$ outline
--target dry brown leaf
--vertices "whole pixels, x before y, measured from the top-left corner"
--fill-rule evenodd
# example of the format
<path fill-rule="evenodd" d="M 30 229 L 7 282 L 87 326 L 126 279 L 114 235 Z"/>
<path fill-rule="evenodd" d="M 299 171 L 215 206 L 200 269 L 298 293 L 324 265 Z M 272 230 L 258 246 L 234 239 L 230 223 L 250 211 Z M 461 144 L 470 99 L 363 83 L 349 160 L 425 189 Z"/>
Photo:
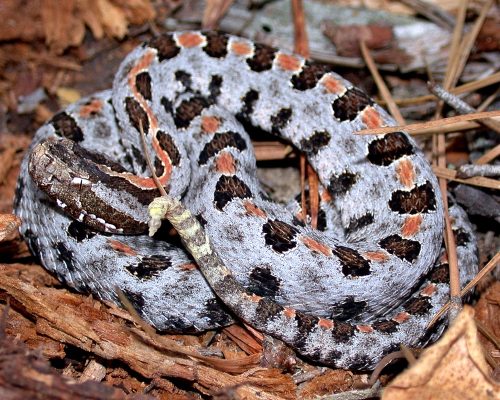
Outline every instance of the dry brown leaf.
<path fill-rule="evenodd" d="M 455 400 L 498 399 L 500 395 L 500 385 L 494 382 L 490 375 L 490 371 L 478 339 L 477 330 L 474 320 L 474 310 L 470 307 L 466 306 L 446 333 L 442 339 L 427 349 L 413 366 L 400 375 L 384 390 L 382 400 L 425 399 L 444 399 Z"/>
<path fill-rule="evenodd" d="M 112 0 L 111 2 L 120 8 L 129 22 L 133 24 L 140 24 L 155 17 L 155 10 L 150 1 L 148 0 Z"/>
<path fill-rule="evenodd" d="M 129 24 L 141 24 L 154 18 L 155 12 L 150 0 L 68 0 L 64 1 L 54 0 L 32 0 L 27 7 L 21 0 L 12 0 L 4 7 L 0 7 L 0 15 L 4 20 L 8 20 L 13 23 L 0 27 L 0 39 L 7 40 L 33 40 L 44 37 L 47 44 L 53 53 L 60 54 L 68 47 L 81 45 L 85 34 L 86 25 L 95 37 L 99 39 L 105 36 L 122 38 L 126 35 Z M 17 11 L 22 7 L 23 13 Z"/>
<path fill-rule="evenodd" d="M 488 329 L 496 338 L 500 338 L 500 282 L 496 281 L 484 292 L 475 307 L 476 313 L 476 319 L 482 323 L 486 329 Z M 481 334 L 479 338 L 486 351 L 490 352 L 492 358 L 494 353 L 498 354 L 498 350 L 492 342 Z"/>
<path fill-rule="evenodd" d="M 40 6 L 40 11 L 42 19 L 46 43 L 55 54 L 60 54 L 66 48 L 70 46 L 75 46 L 81 43 L 84 37 L 85 31 L 85 27 L 83 22 L 77 14 L 77 4 L 75 0 L 69 0 L 62 2 L 55 0 L 42 0 Z"/>

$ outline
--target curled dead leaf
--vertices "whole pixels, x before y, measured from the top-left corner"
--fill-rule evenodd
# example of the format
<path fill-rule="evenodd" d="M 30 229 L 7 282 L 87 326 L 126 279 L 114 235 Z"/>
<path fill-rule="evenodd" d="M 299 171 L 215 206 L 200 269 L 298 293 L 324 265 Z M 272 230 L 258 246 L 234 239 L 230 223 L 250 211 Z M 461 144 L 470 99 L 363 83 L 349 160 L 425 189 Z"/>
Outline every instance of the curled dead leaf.
<path fill-rule="evenodd" d="M 485 359 L 482 348 L 478 340 L 477 330 L 474 320 L 474 310 L 470 307 L 466 306 L 446 333 L 439 341 L 427 349 L 413 366 L 400 375 L 384 390 L 382 400 L 425 399 L 450 399 L 454 400 L 475 399 L 498 399 L 500 395 L 500 385 L 493 380 L 490 374 L 490 369 Z"/>

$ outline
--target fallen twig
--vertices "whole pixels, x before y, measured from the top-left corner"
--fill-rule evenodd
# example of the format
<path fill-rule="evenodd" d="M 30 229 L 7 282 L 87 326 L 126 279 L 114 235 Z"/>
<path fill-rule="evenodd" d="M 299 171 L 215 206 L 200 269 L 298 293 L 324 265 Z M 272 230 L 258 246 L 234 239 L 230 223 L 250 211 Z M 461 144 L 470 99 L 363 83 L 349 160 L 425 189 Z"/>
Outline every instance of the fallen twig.
<path fill-rule="evenodd" d="M 500 117 L 500 110 L 496 110 L 494 111 L 488 111 L 443 118 L 438 120 L 428 121 L 400 126 L 375 128 L 371 129 L 363 129 L 354 133 L 358 135 L 372 135 L 385 134 L 400 131 L 405 131 L 411 134 L 430 134 L 427 132 L 421 132 L 425 129 L 433 129 L 443 127 L 443 126 L 466 121 L 473 121 L 486 118 L 491 118 Z"/>

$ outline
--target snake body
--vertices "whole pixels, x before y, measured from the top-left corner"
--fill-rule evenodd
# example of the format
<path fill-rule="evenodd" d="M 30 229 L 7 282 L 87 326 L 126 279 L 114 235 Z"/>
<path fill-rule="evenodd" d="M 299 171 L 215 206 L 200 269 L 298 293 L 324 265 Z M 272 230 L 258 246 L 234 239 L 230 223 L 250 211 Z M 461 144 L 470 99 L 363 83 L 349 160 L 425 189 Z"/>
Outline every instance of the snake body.
<path fill-rule="evenodd" d="M 447 298 L 446 260 L 442 249 L 443 207 L 434 173 L 413 140 L 402 132 L 380 136 L 355 136 L 355 130 L 393 125 L 393 120 L 365 94 L 325 66 L 307 61 L 296 55 L 234 36 L 210 32 L 181 32 L 162 35 L 132 51 L 120 65 L 112 89 L 77 102 L 55 116 L 37 132 L 29 156 L 22 164 L 15 207 L 23 222 L 22 233 L 45 267 L 71 286 L 94 293 L 102 299 L 115 300 L 114 287 L 120 287 L 147 321 L 163 331 L 200 331 L 233 322 L 225 307 L 256 327 L 283 340 L 306 357 L 334 366 L 362 369 L 371 368 L 385 354 L 404 344 L 421 345 L 439 333 L 425 331 L 425 325 Z M 248 129 L 264 130 L 289 141 L 306 154 L 325 189 L 320 192 L 320 229 L 313 230 L 302 221 L 300 207 L 295 201 L 284 207 L 271 201 L 259 184 Z M 144 235 L 148 219 L 147 205 L 159 194 L 145 164 L 139 131 L 143 128 L 157 175 L 172 198 L 180 198 L 204 229 L 194 224 L 194 217 L 187 215 L 176 228 L 194 257 L 162 232 L 151 239 Z M 458 245 L 462 284 L 472 279 L 477 263 L 473 234 L 463 210 L 456 206 L 450 208 Z M 209 236 L 210 252 L 198 257 Z M 196 265 L 207 276 L 208 285 Z"/>

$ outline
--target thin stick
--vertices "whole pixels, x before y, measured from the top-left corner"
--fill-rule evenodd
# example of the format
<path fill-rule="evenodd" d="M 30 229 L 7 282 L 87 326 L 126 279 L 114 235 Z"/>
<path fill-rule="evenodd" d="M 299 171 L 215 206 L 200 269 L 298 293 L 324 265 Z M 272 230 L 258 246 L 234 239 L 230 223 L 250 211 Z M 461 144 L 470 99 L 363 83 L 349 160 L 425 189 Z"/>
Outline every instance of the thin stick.
<path fill-rule="evenodd" d="M 500 86 L 497 90 L 488 96 L 483 102 L 477 109 L 477 111 L 485 111 L 488 106 L 495 100 L 500 92 Z"/>
<path fill-rule="evenodd" d="M 443 167 L 434 166 L 433 171 L 438 177 L 453 181 L 470 185 L 475 186 L 484 187 L 492 189 L 500 190 L 500 182 L 499 180 L 478 176 L 465 179 L 457 178 L 457 172 L 458 171 Z"/>
<path fill-rule="evenodd" d="M 307 164 L 307 170 L 309 189 L 309 196 L 311 223 L 311 227 L 316 230 L 318 225 L 319 205 L 319 181 L 318 176 L 312 167 L 308 162 Z"/>
<path fill-rule="evenodd" d="M 491 330 L 487 327 L 480 321 L 475 319 L 475 322 L 477 326 L 479 331 L 490 341 L 494 344 L 497 349 L 500 348 L 500 341 Z"/>
<path fill-rule="evenodd" d="M 500 110 L 496 110 L 492 111 L 488 111 L 443 118 L 439 120 L 435 120 L 401 126 L 391 127 L 385 127 L 369 129 L 365 129 L 355 132 L 356 135 L 374 135 L 391 133 L 403 130 L 409 133 L 413 133 L 423 129 L 438 128 L 449 124 L 467 121 L 472 121 L 480 119 L 489 118 L 500 117 Z"/>
<path fill-rule="evenodd" d="M 497 84 L 500 82 L 500 71 L 485 78 L 476 81 L 470 82 L 464 84 L 448 90 L 451 94 L 457 95 L 472 92 L 485 87 Z M 395 103 L 401 106 L 415 105 L 435 100 L 435 97 L 432 95 L 424 95 L 416 97 L 404 99 L 394 99 Z M 381 105 L 385 105 L 383 101 L 380 101 Z"/>
<path fill-rule="evenodd" d="M 500 262 L 500 252 L 497 252 L 495 255 L 467 285 L 462 289 L 460 293 L 460 297 L 465 296 L 479 281 L 496 267 L 498 262 Z M 427 328 L 428 329 L 434 325 L 449 308 L 452 302 L 447 302 L 436 314 L 430 322 L 428 323 Z"/>
<path fill-rule="evenodd" d="M 405 358 L 405 353 L 401 350 L 395 351 L 388 354 L 381 359 L 377 364 L 368 381 L 367 385 L 370 387 L 374 385 L 377 381 L 382 372 L 382 370 L 386 367 L 393 361 L 398 359 Z"/>
<path fill-rule="evenodd" d="M 487 14 L 489 10 L 492 6 L 495 0 L 488 0 L 483 6 L 471 30 L 465 36 L 460 46 L 460 50 L 458 56 L 458 60 L 456 64 L 456 70 L 453 72 L 455 73 L 449 86 L 444 88 L 448 89 L 456 84 L 465 66 L 477 37 L 484 22 Z"/>
<path fill-rule="evenodd" d="M 148 166 L 152 175 L 152 179 L 153 179 L 159 191 L 162 196 L 166 196 L 167 194 L 156 174 L 148 152 L 145 136 L 142 125 L 142 121 L 139 121 L 139 126 L 141 141 L 144 153 L 144 156 Z"/>
<path fill-rule="evenodd" d="M 438 179 L 444 209 L 445 229 L 444 239 L 449 262 L 450 300 L 450 311 L 448 315 L 450 323 L 458 314 L 458 312 L 461 308 L 461 302 L 459 297 L 460 287 L 460 283 L 457 252 L 455 240 L 451 226 L 451 222 L 448 210 L 447 181 L 442 178 Z M 455 85 L 462 70 L 463 66 L 460 62 L 460 48 L 459 44 L 462 34 L 465 21 L 465 16 L 468 4 L 468 0 L 462 0 L 456 25 L 453 32 L 452 43 L 443 85 L 445 89 L 449 89 Z M 441 168 L 446 167 L 446 138 L 444 133 L 433 136 L 432 148 L 435 159 L 433 164 Z M 445 102 L 441 101 L 436 106 L 435 120 L 440 116 Z"/>
<path fill-rule="evenodd" d="M 451 30 L 455 24 L 455 18 L 436 4 L 427 1 L 419 0 L 400 0 L 400 2 L 414 9 L 417 13 L 422 15 L 431 21 L 444 28 L 448 30 Z"/>
<path fill-rule="evenodd" d="M 500 144 L 499 144 L 479 158 L 477 159 L 475 163 L 479 165 L 483 165 L 488 163 L 493 160 L 497 157 L 500 156 Z"/>
<path fill-rule="evenodd" d="M 460 5 L 456 19 L 456 23 L 454 27 L 451 44 L 450 45 L 450 52 L 448 57 L 447 68 L 445 74 L 445 78 L 443 83 L 443 87 L 448 90 L 453 86 L 453 77 L 455 76 L 456 66 L 458 62 L 459 50 L 460 41 L 464 27 L 466 13 L 468 5 L 468 0 L 461 0 Z M 444 102 L 440 101 L 437 106 L 435 115 L 436 117 L 440 115 L 443 107 L 443 103 Z"/>
<path fill-rule="evenodd" d="M 309 200 L 311 220 L 311 225 L 314 229 L 317 227 L 317 223 L 319 211 L 319 204 L 318 200 L 319 192 L 319 179 L 316 173 L 313 169 L 306 161 L 305 155 L 301 153 L 300 158 L 301 180 L 301 214 L 305 222 L 306 218 L 307 210 L 307 205 L 305 193 L 305 178 L 307 174 L 309 189 Z M 310 51 L 307 33 L 305 26 L 305 17 L 302 0 L 292 0 L 292 8 L 294 24 L 294 49 L 296 53 L 306 58 L 310 57 Z"/>
<path fill-rule="evenodd" d="M 458 97 L 452 94 L 439 85 L 435 83 L 428 82 L 428 87 L 431 92 L 461 114 L 468 114 L 473 113 L 478 111 L 462 100 Z M 500 122 L 493 119 L 484 119 L 479 121 L 479 123 L 493 130 L 498 133 L 500 133 Z"/>
<path fill-rule="evenodd" d="M 294 27 L 294 52 L 306 58 L 310 57 L 310 51 L 308 41 L 308 37 L 307 32 L 305 28 L 305 16 L 302 1 L 300 0 L 292 0 L 292 7 Z"/>
<path fill-rule="evenodd" d="M 391 114 L 397 122 L 398 124 L 403 125 L 406 123 L 399 109 L 395 103 L 391 94 L 379 72 L 371 55 L 369 49 L 368 49 L 364 40 L 360 41 L 360 49 L 365 62 L 370 72 L 374 79 L 381 97 L 384 99 Z"/>

